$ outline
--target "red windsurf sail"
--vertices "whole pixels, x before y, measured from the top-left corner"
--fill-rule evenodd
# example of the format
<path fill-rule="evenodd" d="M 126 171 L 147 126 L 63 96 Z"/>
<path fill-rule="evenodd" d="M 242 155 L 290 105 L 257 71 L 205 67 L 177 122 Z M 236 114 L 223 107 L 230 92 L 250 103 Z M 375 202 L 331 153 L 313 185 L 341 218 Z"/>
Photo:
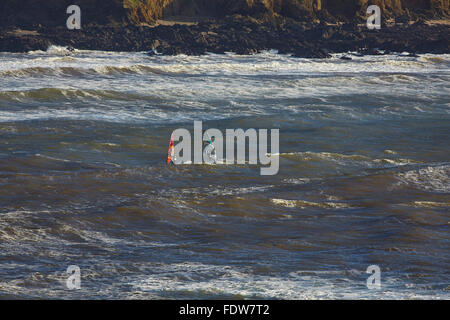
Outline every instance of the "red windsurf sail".
<path fill-rule="evenodd" d="M 167 165 L 172 164 L 170 163 L 174 164 L 173 161 L 175 160 L 174 149 L 174 143 L 172 135 L 171 137 L 170 144 L 169 146 L 167 160 Z"/>

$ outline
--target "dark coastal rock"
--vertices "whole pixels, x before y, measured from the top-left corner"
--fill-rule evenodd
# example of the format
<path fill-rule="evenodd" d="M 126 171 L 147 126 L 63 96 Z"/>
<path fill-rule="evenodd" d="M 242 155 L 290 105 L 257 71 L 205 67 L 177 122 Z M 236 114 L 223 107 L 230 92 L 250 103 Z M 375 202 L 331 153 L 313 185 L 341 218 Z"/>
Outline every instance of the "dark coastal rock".
<path fill-rule="evenodd" d="M 190 55 L 201 55 L 208 52 L 220 54 L 230 52 L 246 55 L 257 53 L 263 50 L 275 49 L 281 54 L 287 54 L 301 58 L 329 58 L 331 53 L 353 52 L 357 51 L 359 55 L 379 55 L 394 52 L 433 53 L 450 53 L 450 25 L 436 25 L 430 26 L 426 24 L 394 25 L 374 32 L 353 24 L 340 26 L 314 23 L 309 24 L 286 19 L 259 21 L 249 17 L 233 16 L 220 20 L 208 20 L 198 24 L 190 25 L 159 26 L 155 27 L 128 25 L 105 26 L 90 24 L 80 30 L 68 30 L 64 27 L 57 28 L 42 26 L 34 30 L 0 29 L 0 51 L 23 52 L 34 50 L 45 50 L 51 44 L 89 50 L 120 51 L 142 51 L 152 55 L 156 54 L 171 55 L 183 54 Z"/>
<path fill-rule="evenodd" d="M 30 35 L 23 36 L 19 34 L 15 33 L 11 33 L 0 37 L 0 52 L 27 52 L 31 51 L 40 50 L 45 51 L 53 43 L 48 39 L 35 36 L 28 36 Z"/>
<path fill-rule="evenodd" d="M 123 0 L 45 0 L 0 0 L 0 27 L 35 28 L 39 26 L 53 27 L 66 26 L 66 21 L 69 16 L 66 12 L 67 8 L 71 5 L 78 5 L 82 10 L 82 22 L 100 24 L 104 25 L 112 22 L 119 23 L 130 20 L 127 11 L 124 7 Z"/>
<path fill-rule="evenodd" d="M 321 49 L 301 48 L 297 48 L 291 56 L 293 57 L 302 58 L 331 58 L 331 55 L 325 49 Z"/>
<path fill-rule="evenodd" d="M 384 53 L 379 50 L 375 48 L 363 48 L 358 51 L 358 54 L 359 52 L 360 56 L 369 55 L 373 55 L 377 56 L 379 55 L 383 55 Z"/>

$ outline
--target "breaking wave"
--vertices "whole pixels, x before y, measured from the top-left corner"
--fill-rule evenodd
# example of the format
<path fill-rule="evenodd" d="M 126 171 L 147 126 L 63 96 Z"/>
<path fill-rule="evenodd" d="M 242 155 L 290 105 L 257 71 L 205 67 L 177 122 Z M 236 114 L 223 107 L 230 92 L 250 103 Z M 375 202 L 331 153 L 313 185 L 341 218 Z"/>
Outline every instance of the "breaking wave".
<path fill-rule="evenodd" d="M 450 192 L 450 165 L 443 165 L 439 166 L 430 166 L 425 168 L 414 170 L 409 171 L 402 173 L 397 174 L 396 177 L 400 182 L 398 183 L 401 185 L 408 185 L 420 189 L 427 191 L 442 193 L 446 193 Z"/>
<path fill-rule="evenodd" d="M 36 101 L 74 101 L 74 99 L 89 99 L 100 100 L 104 99 L 122 101 L 127 101 L 144 100 L 151 101 L 156 99 L 157 97 L 141 95 L 137 93 L 108 90 L 84 89 L 74 89 L 52 88 L 43 88 L 41 89 L 37 89 L 21 91 L 0 91 L 0 100 L 9 101 L 15 101 L 20 102 L 25 100 Z"/>

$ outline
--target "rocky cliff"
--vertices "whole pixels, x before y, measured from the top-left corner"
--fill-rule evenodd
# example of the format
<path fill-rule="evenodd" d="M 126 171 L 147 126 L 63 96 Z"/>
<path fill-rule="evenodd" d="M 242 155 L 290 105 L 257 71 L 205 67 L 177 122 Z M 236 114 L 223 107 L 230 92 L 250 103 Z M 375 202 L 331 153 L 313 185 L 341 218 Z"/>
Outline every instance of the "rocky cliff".
<path fill-rule="evenodd" d="M 128 12 L 123 5 L 123 0 L 0 0 L 0 27 L 31 27 L 40 25 L 52 27 L 55 26 L 65 26 L 68 15 L 66 12 L 67 7 L 74 4 L 80 6 L 83 23 L 107 24 L 127 21 Z"/>
<path fill-rule="evenodd" d="M 81 6 L 83 24 L 136 23 L 151 23 L 159 18 L 171 16 L 183 16 L 192 17 L 201 16 L 215 18 L 221 18 L 232 14 L 249 15 L 256 17 L 288 17 L 298 21 L 315 19 L 337 21 L 360 19 L 366 16 L 365 11 L 370 4 L 378 4 L 386 17 L 409 17 L 413 18 L 422 17 L 449 17 L 449 0 L 44 0 L 1 0 L 0 5 L 0 26 L 28 27 L 37 25 L 52 26 L 64 26 L 67 18 L 66 9 L 71 3 Z"/>
<path fill-rule="evenodd" d="M 440 16 L 448 16 L 450 0 L 140 0 L 125 0 L 137 3 L 141 6 L 157 7 L 160 9 L 155 12 L 157 17 L 161 17 L 174 15 L 191 16 L 199 15 L 215 17 L 220 17 L 233 14 L 250 15 L 278 15 L 292 18 L 296 20 L 301 20 L 309 17 L 323 19 L 329 18 L 339 20 L 345 19 L 346 20 L 366 16 L 366 10 L 369 5 L 374 4 L 379 5 L 385 15 L 391 17 L 396 16 L 411 15 L 427 17 Z"/>
<path fill-rule="evenodd" d="M 200 55 L 207 53 L 217 53 L 234 52 L 240 54 L 251 54 L 275 48 L 280 53 L 302 58 L 327 58 L 332 53 L 359 51 L 359 55 L 394 52 L 427 53 L 450 53 L 450 25 L 444 23 L 428 25 L 421 20 L 412 23 L 389 24 L 379 30 L 370 30 L 362 24 L 349 23 L 339 24 L 321 23 L 325 20 L 354 21 L 358 16 L 361 22 L 368 4 L 367 0 L 321 0 L 149 0 L 145 3 L 137 0 L 124 4 L 119 1 L 104 1 L 95 6 L 96 0 L 86 1 L 69 0 L 82 8 L 82 30 L 67 30 L 66 25 L 66 0 L 47 0 L 45 6 L 38 6 L 43 1 L 23 0 L 20 6 L 11 0 L 2 0 L 1 4 L 10 3 L 9 7 L 2 7 L 0 12 L 5 18 L 2 22 L 7 26 L 0 29 L 0 52 L 25 52 L 37 50 L 45 50 L 51 45 L 63 46 L 74 49 L 113 51 L 145 51 L 149 54 L 175 55 L 179 54 Z M 385 15 L 416 18 L 420 15 L 430 17 L 441 17 L 448 13 L 448 4 L 441 1 L 416 1 L 413 8 L 408 1 L 408 7 L 400 0 L 381 0 L 377 3 L 382 7 Z M 215 19 L 203 20 L 196 24 L 168 26 L 164 24 L 152 27 L 136 24 L 143 22 L 149 23 L 160 17 L 167 17 L 177 15 L 196 17 L 207 16 Z M 27 30 L 13 30 L 25 26 Z M 295 19 L 286 19 L 282 17 L 290 17 Z M 9 9 L 10 15 L 5 14 Z M 312 19 L 321 21 L 307 21 Z"/>

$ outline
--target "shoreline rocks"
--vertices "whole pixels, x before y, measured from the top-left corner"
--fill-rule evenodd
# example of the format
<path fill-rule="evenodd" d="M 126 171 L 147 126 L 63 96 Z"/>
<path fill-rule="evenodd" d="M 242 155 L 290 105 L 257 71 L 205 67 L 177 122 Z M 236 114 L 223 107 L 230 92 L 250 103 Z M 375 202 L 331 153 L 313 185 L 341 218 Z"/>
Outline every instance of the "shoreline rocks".
<path fill-rule="evenodd" d="M 79 30 L 68 30 L 64 27 L 39 27 L 32 31 L 15 31 L 11 28 L 7 29 L 0 29 L 0 52 L 26 52 L 34 50 L 45 50 L 51 45 L 64 46 L 87 50 L 118 51 L 144 51 L 152 54 L 175 55 L 179 54 L 194 55 L 202 55 L 208 52 L 217 53 L 233 52 L 246 55 L 272 49 L 282 54 L 290 54 L 295 57 L 304 58 L 329 58 L 330 54 L 357 51 L 363 55 L 380 54 L 380 50 L 390 52 L 409 52 L 413 54 L 428 53 L 450 53 L 450 25 L 443 24 L 431 25 L 420 23 L 385 26 L 380 30 L 368 30 L 364 25 L 350 24 L 305 23 L 287 19 L 270 19 L 262 21 L 249 17 L 235 15 L 218 20 L 212 19 L 192 25 L 178 25 L 168 26 L 162 25 L 154 27 L 127 24 L 117 25 L 88 25 Z"/>

